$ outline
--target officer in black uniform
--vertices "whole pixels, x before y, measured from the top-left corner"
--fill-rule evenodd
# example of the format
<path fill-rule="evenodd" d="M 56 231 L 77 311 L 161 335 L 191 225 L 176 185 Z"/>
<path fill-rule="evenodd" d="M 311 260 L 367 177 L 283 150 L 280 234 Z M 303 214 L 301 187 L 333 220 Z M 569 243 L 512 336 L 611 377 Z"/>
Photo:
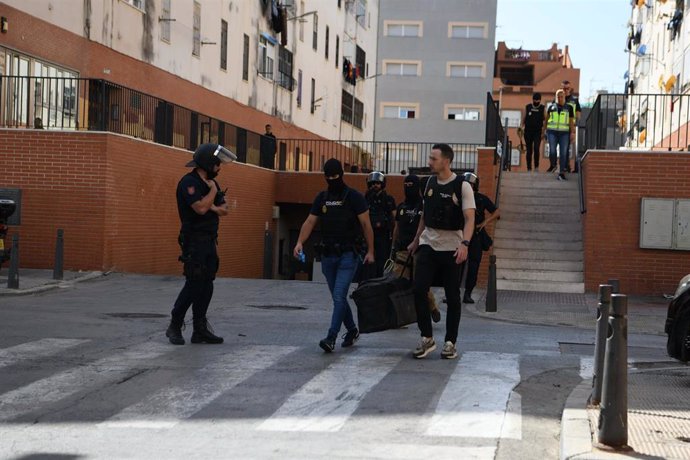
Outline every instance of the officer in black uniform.
<path fill-rule="evenodd" d="M 391 234 L 395 219 L 395 214 L 396 206 L 394 198 L 386 193 L 385 188 L 385 176 L 380 172 L 376 171 L 369 174 L 367 181 L 368 190 L 365 195 L 369 208 L 369 214 L 374 235 L 375 272 L 369 277 L 379 277 L 383 276 L 385 262 L 389 258 L 391 251 Z"/>
<path fill-rule="evenodd" d="M 573 93 L 573 89 L 571 83 L 567 79 L 562 82 L 561 88 L 564 90 L 566 98 L 566 104 L 572 107 L 575 117 L 575 126 L 577 126 L 581 115 L 581 106 L 577 97 Z M 566 170 L 569 174 L 571 171 L 570 164 L 570 160 L 571 146 L 575 146 L 575 143 L 570 141 L 572 140 L 569 136 L 568 141 L 568 147 L 566 151 Z"/>
<path fill-rule="evenodd" d="M 214 335 L 209 326 L 206 314 L 213 292 L 213 283 L 219 264 L 216 248 L 219 218 L 228 214 L 228 207 L 224 197 L 224 193 L 220 191 L 218 183 L 214 180 L 221 168 L 221 163 L 228 163 L 237 159 L 234 154 L 218 144 L 202 144 L 196 149 L 192 161 L 185 166 L 195 168 L 180 180 L 177 187 L 177 203 L 181 224 L 181 228 L 178 241 L 182 250 L 183 271 L 186 278 L 185 284 L 178 296 L 171 314 L 172 316 L 166 335 L 172 344 L 183 345 L 185 341 L 181 332 L 186 312 L 191 305 L 193 312 L 193 333 L 191 337 L 191 343 L 222 343 L 224 338 Z"/>
<path fill-rule="evenodd" d="M 474 303 L 471 294 L 477 282 L 477 277 L 482 257 L 484 251 L 490 248 L 492 241 L 485 228 L 491 222 L 499 218 L 500 212 L 491 199 L 485 195 L 479 192 L 479 177 L 473 173 L 468 172 L 463 175 L 463 180 L 470 183 L 474 192 L 474 198 L 476 207 L 475 220 L 475 231 L 471 239 L 468 254 L 468 264 L 467 274 L 465 282 L 465 292 L 463 298 L 463 303 Z M 487 211 L 489 214 L 489 218 L 484 217 Z"/>
<path fill-rule="evenodd" d="M 334 351 L 337 337 L 343 323 L 347 330 L 342 343 L 343 348 L 352 346 L 360 336 L 356 326 L 347 297 L 350 285 L 359 264 L 359 256 L 356 245 L 360 234 L 359 227 L 363 230 L 368 249 L 364 261 L 366 265 L 374 262 L 374 242 L 366 200 L 359 191 L 349 188 L 344 182 L 342 164 L 337 159 L 331 158 L 324 164 L 324 173 L 329 188 L 319 193 L 314 200 L 309 216 L 302 225 L 293 253 L 297 259 L 302 254 L 304 242 L 308 239 L 316 225 L 320 220 L 322 242 L 317 247 L 321 254 L 322 271 L 326 279 L 331 293 L 334 306 L 330 325 L 327 336 L 319 342 L 319 346 L 327 353 Z"/>
<path fill-rule="evenodd" d="M 538 172 L 540 157 L 540 148 L 541 140 L 544 135 L 545 127 L 544 123 L 545 119 L 545 107 L 541 102 L 541 94 L 537 92 L 533 94 L 533 102 L 525 106 L 525 116 L 522 125 L 526 147 L 526 156 L 527 170 L 532 171 L 532 157 L 534 157 L 534 169 Z"/>

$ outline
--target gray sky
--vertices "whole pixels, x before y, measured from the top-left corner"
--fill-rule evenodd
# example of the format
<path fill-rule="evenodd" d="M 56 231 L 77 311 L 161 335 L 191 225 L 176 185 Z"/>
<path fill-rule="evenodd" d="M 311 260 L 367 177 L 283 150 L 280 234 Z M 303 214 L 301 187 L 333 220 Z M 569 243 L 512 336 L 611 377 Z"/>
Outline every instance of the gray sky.
<path fill-rule="evenodd" d="M 595 90 L 602 88 L 614 92 L 623 92 L 625 82 L 623 76 L 627 68 L 627 55 L 624 51 L 627 38 L 627 23 L 630 19 L 631 9 L 630 0 L 498 0 L 496 41 L 505 41 L 510 48 L 539 49 L 548 49 L 555 41 L 561 49 L 568 44 L 574 67 L 581 69 L 580 84 L 580 99 L 586 101 Z"/>

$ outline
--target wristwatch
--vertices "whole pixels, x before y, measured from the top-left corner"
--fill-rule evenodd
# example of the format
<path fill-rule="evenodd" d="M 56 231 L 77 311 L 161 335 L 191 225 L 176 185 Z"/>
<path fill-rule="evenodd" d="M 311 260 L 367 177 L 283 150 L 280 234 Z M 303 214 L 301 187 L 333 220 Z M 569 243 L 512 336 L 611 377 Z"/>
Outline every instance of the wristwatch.
<path fill-rule="evenodd" d="M 468 240 L 463 240 L 462 239 L 461 244 L 467 247 L 471 246 L 470 245 L 470 241 Z"/>

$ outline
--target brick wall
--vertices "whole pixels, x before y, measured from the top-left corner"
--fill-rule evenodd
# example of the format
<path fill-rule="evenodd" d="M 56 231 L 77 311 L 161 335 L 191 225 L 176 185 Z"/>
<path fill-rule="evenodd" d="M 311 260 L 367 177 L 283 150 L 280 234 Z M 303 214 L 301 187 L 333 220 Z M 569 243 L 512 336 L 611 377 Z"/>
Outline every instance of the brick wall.
<path fill-rule="evenodd" d="M 495 148 L 478 148 L 478 159 L 477 174 L 480 179 L 480 192 L 488 196 L 493 201 L 495 200 L 496 192 L 498 170 L 498 166 L 494 164 Z M 480 288 L 486 288 L 488 279 L 489 256 L 492 252 L 490 251 L 483 254 L 478 276 L 477 285 Z M 495 233 L 495 222 L 488 225 L 487 230 L 492 237 Z"/>
<path fill-rule="evenodd" d="M 611 278 L 620 278 L 621 292 L 631 294 L 657 294 L 674 292 L 680 279 L 690 272 L 690 251 L 639 249 L 641 197 L 666 198 L 690 198 L 690 154 L 683 153 L 618 152 L 590 151 L 583 164 L 587 212 L 583 217 L 585 281 L 587 291 L 595 291 L 601 283 Z"/>

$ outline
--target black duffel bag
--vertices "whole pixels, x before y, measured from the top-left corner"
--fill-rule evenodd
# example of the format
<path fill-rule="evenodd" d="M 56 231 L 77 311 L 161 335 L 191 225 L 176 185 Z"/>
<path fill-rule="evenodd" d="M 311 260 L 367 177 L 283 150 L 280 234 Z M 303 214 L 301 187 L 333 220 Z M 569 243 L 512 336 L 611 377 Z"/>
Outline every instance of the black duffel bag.
<path fill-rule="evenodd" d="M 362 282 L 352 293 L 352 297 L 357 307 L 358 326 L 360 333 L 370 333 L 399 328 L 417 321 L 412 283 L 407 279 L 392 273 L 383 277 L 370 279 Z"/>
<path fill-rule="evenodd" d="M 669 305 L 665 327 L 665 331 L 668 335 L 667 346 L 667 351 L 670 357 L 686 362 L 690 362 L 690 274 L 682 279 L 674 296 Z"/>

